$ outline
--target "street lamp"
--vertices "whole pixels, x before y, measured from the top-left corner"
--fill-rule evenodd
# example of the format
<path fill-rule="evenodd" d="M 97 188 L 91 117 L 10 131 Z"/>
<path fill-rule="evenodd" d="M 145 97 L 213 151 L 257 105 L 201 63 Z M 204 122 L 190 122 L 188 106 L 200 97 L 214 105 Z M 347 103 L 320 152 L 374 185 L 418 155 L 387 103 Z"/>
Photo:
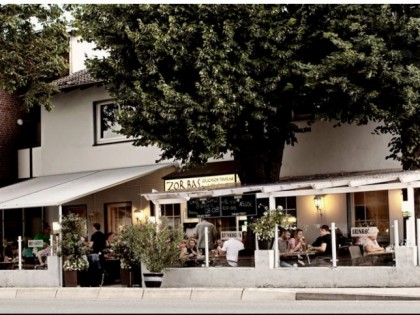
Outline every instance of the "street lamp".
<path fill-rule="evenodd" d="M 138 225 L 140 221 L 141 222 L 144 216 L 143 211 L 144 210 L 140 210 L 138 209 L 134 211 L 134 216 L 137 222 Z"/>
<path fill-rule="evenodd" d="M 320 215 L 321 216 L 322 216 L 323 204 L 323 196 L 317 195 L 316 195 L 313 200 L 317 211 Z"/>

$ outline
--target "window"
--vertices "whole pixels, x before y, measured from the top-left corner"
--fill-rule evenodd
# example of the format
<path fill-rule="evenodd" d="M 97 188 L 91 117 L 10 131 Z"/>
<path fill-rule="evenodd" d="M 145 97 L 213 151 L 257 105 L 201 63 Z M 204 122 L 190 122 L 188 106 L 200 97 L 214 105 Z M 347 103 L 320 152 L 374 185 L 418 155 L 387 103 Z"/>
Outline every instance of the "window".
<path fill-rule="evenodd" d="M 106 204 L 106 221 L 105 232 L 111 232 L 115 235 L 117 235 L 122 227 L 122 226 L 127 225 L 132 225 L 132 206 L 131 202 L 124 202 L 120 203 L 116 203 Z"/>
<path fill-rule="evenodd" d="M 373 191 L 367 192 L 354 193 L 355 215 L 355 226 L 375 226 L 379 229 L 378 242 L 389 242 L 389 214 L 388 195 L 388 191 Z"/>
<path fill-rule="evenodd" d="M 165 204 L 161 206 L 161 215 L 167 217 L 168 219 L 168 224 L 174 227 L 178 226 L 181 224 L 180 205 L 181 204 Z"/>
<path fill-rule="evenodd" d="M 283 207 L 283 211 L 286 215 L 287 214 L 294 216 L 296 218 L 297 218 L 296 199 L 296 197 L 292 196 L 294 197 L 279 197 L 275 198 L 276 209 L 278 206 L 282 206 Z"/>
<path fill-rule="evenodd" d="M 119 134 L 121 127 L 117 122 L 117 112 L 121 107 L 111 101 L 104 101 L 102 102 L 95 103 L 95 127 L 96 143 L 99 144 L 118 142 L 122 141 L 127 140 L 126 136 Z"/>

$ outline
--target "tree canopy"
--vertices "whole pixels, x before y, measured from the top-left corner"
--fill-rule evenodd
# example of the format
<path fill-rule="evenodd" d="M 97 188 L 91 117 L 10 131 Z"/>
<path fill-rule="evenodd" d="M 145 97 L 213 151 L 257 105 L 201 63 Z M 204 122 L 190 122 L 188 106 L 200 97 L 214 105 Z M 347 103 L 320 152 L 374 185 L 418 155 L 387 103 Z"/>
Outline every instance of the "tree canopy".
<path fill-rule="evenodd" d="M 335 120 L 339 123 L 365 124 L 370 121 L 382 122 L 377 132 L 387 132 L 393 135 L 390 157 L 401 161 L 405 169 L 419 167 L 419 58 L 418 54 L 420 17 L 418 5 L 326 5 L 269 5 L 265 4 L 215 5 L 196 4 L 182 5 L 141 5 L 80 5 L 75 12 L 76 25 L 84 39 L 95 42 L 98 48 L 109 51 L 109 57 L 91 59 L 87 65 L 93 76 L 104 81 L 111 95 L 121 107 L 119 121 L 122 126 L 121 133 L 135 138 L 135 145 L 157 145 L 164 151 L 160 160 L 173 158 L 193 167 L 230 151 L 233 155 L 241 182 L 247 184 L 278 182 L 284 147 L 296 143 L 296 133 L 310 131 L 310 126 L 301 128 L 295 122 L 299 114 L 307 114 L 310 123 L 317 119 Z"/>
<path fill-rule="evenodd" d="M 43 5 L 39 4 L 27 5 L 8 4 L 0 6 L 0 89 L 17 94 L 22 97 L 22 104 L 25 109 L 29 109 L 34 106 L 44 106 L 48 111 L 52 108 L 51 95 L 58 90 L 48 82 L 64 74 L 68 66 L 67 56 L 68 48 L 68 40 L 66 32 L 66 21 L 62 18 L 63 9 L 57 5 Z"/>

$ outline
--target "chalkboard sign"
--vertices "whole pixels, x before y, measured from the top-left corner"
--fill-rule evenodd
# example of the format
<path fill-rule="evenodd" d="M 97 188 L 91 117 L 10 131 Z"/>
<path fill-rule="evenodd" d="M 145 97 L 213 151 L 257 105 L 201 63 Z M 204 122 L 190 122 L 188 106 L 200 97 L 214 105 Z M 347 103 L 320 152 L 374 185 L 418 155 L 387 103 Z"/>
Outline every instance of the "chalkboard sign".
<path fill-rule="evenodd" d="M 216 197 L 208 198 L 191 199 L 187 202 L 187 206 L 188 218 L 200 218 L 217 217 L 221 217 L 220 204 L 220 198 Z"/>
<path fill-rule="evenodd" d="M 242 216 L 249 216 L 256 215 L 257 211 L 256 204 L 256 194 L 246 194 L 239 196 L 227 196 L 221 197 L 221 217 Z"/>

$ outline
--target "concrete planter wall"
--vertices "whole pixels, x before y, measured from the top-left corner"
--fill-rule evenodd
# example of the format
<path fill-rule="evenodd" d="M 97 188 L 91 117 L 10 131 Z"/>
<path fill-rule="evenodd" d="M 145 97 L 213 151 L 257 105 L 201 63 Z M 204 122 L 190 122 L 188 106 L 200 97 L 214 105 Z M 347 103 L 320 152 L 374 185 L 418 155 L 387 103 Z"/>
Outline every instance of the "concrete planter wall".
<path fill-rule="evenodd" d="M 274 250 L 255 250 L 255 267 L 234 267 L 171 268 L 166 270 L 161 288 L 186 288 L 197 287 L 222 288 L 226 287 L 255 288 L 268 288 L 272 287 L 285 288 L 300 288 L 367 287 L 420 287 L 420 268 L 417 264 L 417 247 L 397 247 L 395 251 L 396 267 L 388 267 L 376 266 L 372 267 L 362 266 L 329 267 L 279 268 L 274 268 Z M 48 270 L 0 270 L 0 287 L 60 287 L 59 257 L 48 257 Z"/>
<path fill-rule="evenodd" d="M 263 250 L 255 251 L 255 268 L 240 267 L 234 268 L 173 268 L 166 271 L 162 287 L 212 287 L 216 288 L 229 287 L 260 288 L 266 287 L 291 288 L 310 288 L 321 287 L 325 288 L 342 287 L 413 287 L 420 286 L 420 267 L 416 265 L 416 257 L 417 247 L 398 247 L 395 252 L 396 262 L 396 267 L 374 266 L 370 267 L 364 266 L 327 267 L 281 268 L 274 268 L 274 250 Z"/>

